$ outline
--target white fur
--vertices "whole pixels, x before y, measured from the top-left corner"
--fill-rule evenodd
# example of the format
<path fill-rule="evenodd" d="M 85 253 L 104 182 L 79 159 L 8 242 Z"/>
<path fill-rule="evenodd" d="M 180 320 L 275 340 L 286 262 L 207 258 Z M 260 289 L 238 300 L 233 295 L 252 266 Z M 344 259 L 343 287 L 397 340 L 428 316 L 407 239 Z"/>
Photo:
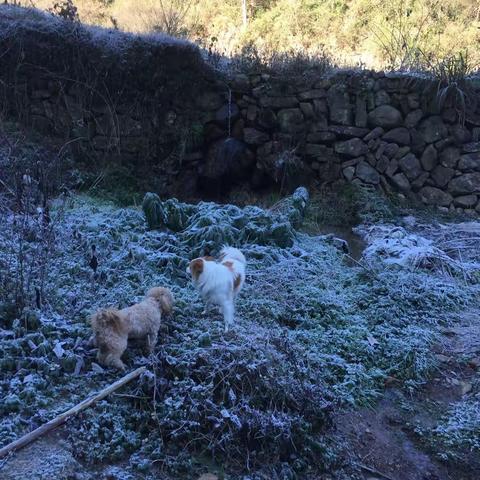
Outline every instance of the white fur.
<path fill-rule="evenodd" d="M 190 267 L 194 262 L 202 260 L 203 270 L 196 279 L 192 274 L 192 280 L 194 285 L 197 289 L 205 303 L 205 313 L 207 313 L 211 306 L 215 305 L 219 307 L 223 315 L 225 324 L 225 333 L 234 324 L 235 309 L 234 302 L 244 283 L 245 279 L 246 260 L 243 254 L 237 249 L 232 247 L 224 246 L 220 252 L 220 256 L 218 261 L 207 260 L 203 258 L 193 260 L 187 268 L 187 273 L 193 274 Z M 237 278 L 237 287 L 234 286 Z"/>

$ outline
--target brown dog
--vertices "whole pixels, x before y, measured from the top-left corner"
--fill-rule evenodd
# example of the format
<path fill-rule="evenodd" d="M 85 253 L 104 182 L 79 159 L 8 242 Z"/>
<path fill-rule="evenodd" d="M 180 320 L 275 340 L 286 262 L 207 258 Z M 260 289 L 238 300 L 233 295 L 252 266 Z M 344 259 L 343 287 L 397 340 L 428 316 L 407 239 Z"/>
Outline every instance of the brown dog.
<path fill-rule="evenodd" d="M 121 369 L 126 368 L 121 359 L 121 357 L 127 347 L 128 338 L 145 339 L 148 350 L 151 354 L 156 343 L 162 315 L 171 313 L 174 301 L 171 291 L 166 288 L 156 287 L 149 290 L 144 300 L 139 303 L 121 310 L 113 309 L 100 310 L 93 315 L 90 320 L 93 331 L 93 341 L 98 348 L 97 359 L 99 363 Z"/>

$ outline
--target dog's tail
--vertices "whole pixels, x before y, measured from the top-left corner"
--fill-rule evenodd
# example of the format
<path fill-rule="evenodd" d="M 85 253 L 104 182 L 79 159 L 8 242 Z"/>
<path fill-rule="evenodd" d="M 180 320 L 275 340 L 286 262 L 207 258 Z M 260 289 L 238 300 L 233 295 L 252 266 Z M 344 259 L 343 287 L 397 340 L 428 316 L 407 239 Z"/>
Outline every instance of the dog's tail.
<path fill-rule="evenodd" d="M 160 287 L 156 287 L 151 289 L 147 292 L 147 297 L 152 297 L 159 303 L 162 313 L 166 315 L 170 314 L 173 310 L 174 302 L 174 298 L 172 293 L 169 288 Z"/>
<path fill-rule="evenodd" d="M 90 321 L 92 328 L 94 332 L 101 332 L 107 330 L 112 330 L 120 334 L 124 334 L 128 332 L 128 327 L 124 318 L 119 314 L 118 310 L 114 309 L 105 309 L 97 312 L 91 316 Z"/>
<path fill-rule="evenodd" d="M 224 245 L 220 253 L 220 257 L 222 260 L 228 258 L 236 260 L 245 265 L 247 264 L 246 259 L 242 252 L 238 249 L 237 248 Z"/>

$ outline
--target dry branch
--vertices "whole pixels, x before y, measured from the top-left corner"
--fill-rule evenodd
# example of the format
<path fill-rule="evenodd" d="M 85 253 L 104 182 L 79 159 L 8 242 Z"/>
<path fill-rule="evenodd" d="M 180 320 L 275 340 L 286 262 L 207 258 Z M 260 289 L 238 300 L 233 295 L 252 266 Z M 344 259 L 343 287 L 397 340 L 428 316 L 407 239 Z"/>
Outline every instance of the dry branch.
<path fill-rule="evenodd" d="M 0 458 L 3 458 L 11 452 L 15 451 L 27 445 L 49 431 L 63 424 L 71 417 L 79 413 L 98 401 L 103 399 L 111 393 L 118 389 L 144 372 L 146 367 L 140 367 L 102 390 L 96 394 L 86 399 L 80 403 L 29 433 L 0 449 Z"/>

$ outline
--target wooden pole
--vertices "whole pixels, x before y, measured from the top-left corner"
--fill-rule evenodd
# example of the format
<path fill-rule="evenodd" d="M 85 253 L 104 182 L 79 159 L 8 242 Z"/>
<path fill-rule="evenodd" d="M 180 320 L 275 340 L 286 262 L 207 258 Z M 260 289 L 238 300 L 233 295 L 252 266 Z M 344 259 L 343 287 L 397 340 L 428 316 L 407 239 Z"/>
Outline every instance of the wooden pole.
<path fill-rule="evenodd" d="M 89 407 L 96 402 L 103 399 L 111 393 L 137 377 L 145 371 L 146 367 L 141 367 L 126 375 L 117 381 L 63 413 L 41 426 L 31 432 L 26 434 L 13 442 L 0 449 L 0 458 L 3 458 L 11 452 L 15 451 L 27 445 L 49 431 L 61 425 L 66 422 L 68 418 L 74 416 Z"/>

